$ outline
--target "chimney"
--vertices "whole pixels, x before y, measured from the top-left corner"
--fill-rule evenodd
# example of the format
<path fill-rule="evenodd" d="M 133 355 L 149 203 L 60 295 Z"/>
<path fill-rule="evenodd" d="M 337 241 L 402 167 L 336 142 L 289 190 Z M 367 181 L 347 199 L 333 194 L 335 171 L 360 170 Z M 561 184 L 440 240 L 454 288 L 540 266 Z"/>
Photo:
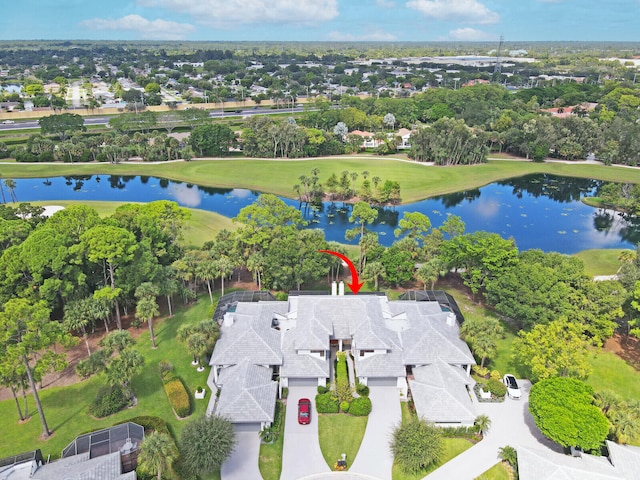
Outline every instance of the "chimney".
<path fill-rule="evenodd" d="M 344 286 L 344 282 L 342 280 L 339 284 L 339 294 L 340 296 L 344 296 L 345 292 Z"/>
<path fill-rule="evenodd" d="M 447 316 L 447 325 L 451 327 L 457 326 L 457 323 L 456 316 L 454 313 L 450 312 Z"/>
<path fill-rule="evenodd" d="M 234 322 L 234 316 L 232 312 L 227 312 L 229 313 L 225 313 L 223 319 L 223 326 L 228 327 L 232 326 Z"/>
<path fill-rule="evenodd" d="M 331 294 L 332 296 L 336 296 L 337 294 L 337 282 L 335 281 L 333 281 L 331 287 Z"/>

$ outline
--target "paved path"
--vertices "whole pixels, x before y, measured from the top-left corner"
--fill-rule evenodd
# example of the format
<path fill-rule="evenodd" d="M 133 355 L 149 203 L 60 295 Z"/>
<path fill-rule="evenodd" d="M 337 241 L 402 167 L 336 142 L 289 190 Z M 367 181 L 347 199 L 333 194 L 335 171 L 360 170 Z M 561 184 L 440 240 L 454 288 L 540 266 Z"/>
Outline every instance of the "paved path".
<path fill-rule="evenodd" d="M 262 478 L 260 473 L 258 464 L 259 460 L 260 439 L 257 432 L 236 432 L 236 444 L 233 452 L 230 458 L 222 465 L 221 472 L 221 476 L 222 480 L 246 480 L 255 479 L 257 480 Z"/>
<path fill-rule="evenodd" d="M 283 467 L 280 480 L 296 480 L 314 474 L 329 472 L 330 468 L 325 461 L 320 449 L 318 433 L 318 418 L 315 406 L 315 396 L 317 392 L 317 387 L 295 387 L 289 387 L 287 404 L 283 451 Z M 300 398 L 309 398 L 312 403 L 312 410 L 311 423 L 307 425 L 299 425 L 297 419 L 297 403 Z M 245 477 L 248 480 L 252 477 Z"/>
<path fill-rule="evenodd" d="M 530 381 L 518 380 L 522 393 L 522 398 L 518 400 L 507 399 L 502 403 L 475 403 L 478 414 L 487 414 L 492 422 L 489 432 L 482 441 L 425 477 L 425 480 L 472 480 L 487 470 L 499 461 L 498 454 L 498 449 L 506 445 L 517 448 L 518 446 L 547 447 L 557 451 L 561 451 L 560 447 L 543 436 L 536 426 L 531 415 L 528 410 L 528 399 L 531 386 Z"/>
<path fill-rule="evenodd" d="M 389 448 L 390 435 L 393 429 L 401 420 L 401 412 L 398 387 L 370 387 L 370 396 L 372 403 L 372 411 L 369 417 L 364 437 L 358 453 L 348 472 L 368 475 L 381 480 L 391 480 L 393 457 Z"/>

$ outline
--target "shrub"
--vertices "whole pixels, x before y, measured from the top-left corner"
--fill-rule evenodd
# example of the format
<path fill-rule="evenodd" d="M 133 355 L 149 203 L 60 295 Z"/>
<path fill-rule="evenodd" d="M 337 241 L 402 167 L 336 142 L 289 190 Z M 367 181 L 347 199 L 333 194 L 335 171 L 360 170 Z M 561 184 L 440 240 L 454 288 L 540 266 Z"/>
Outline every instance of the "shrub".
<path fill-rule="evenodd" d="M 342 401 L 340 404 L 340 410 L 345 413 L 346 413 L 349 411 L 350 403 L 346 401 Z"/>
<path fill-rule="evenodd" d="M 160 375 L 164 382 L 165 376 L 168 372 L 172 372 L 174 371 L 174 367 L 172 363 L 167 360 L 162 360 L 158 363 L 158 367 Z"/>
<path fill-rule="evenodd" d="M 282 398 L 286 399 L 288 396 L 289 389 L 285 387 L 285 388 L 282 389 Z"/>
<path fill-rule="evenodd" d="M 502 377 L 499 371 L 497 370 L 492 370 L 490 374 L 490 378 L 494 380 L 501 380 Z"/>
<path fill-rule="evenodd" d="M 356 416 L 365 416 L 369 415 L 372 409 L 371 401 L 369 397 L 360 397 L 352 400 L 349 409 L 349 414 Z"/>
<path fill-rule="evenodd" d="M 397 463 L 405 472 L 416 473 L 432 464 L 436 463 L 441 459 L 444 447 L 442 439 L 442 433 L 438 427 L 421 419 L 413 418 L 408 421 L 403 422 L 396 426 L 392 434 L 391 450 Z"/>
<path fill-rule="evenodd" d="M 320 394 L 324 394 L 328 392 L 329 390 L 329 388 L 325 386 L 318 386 L 317 389 L 317 393 Z"/>
<path fill-rule="evenodd" d="M 189 415 L 191 412 L 190 398 L 184 385 L 179 378 L 175 378 L 165 384 L 165 391 L 172 407 L 178 417 L 183 418 Z"/>
<path fill-rule="evenodd" d="M 108 356 L 106 351 L 102 350 L 98 350 L 90 355 L 86 360 L 82 360 L 77 363 L 75 370 L 78 375 L 84 378 L 87 378 L 104 370 Z"/>
<path fill-rule="evenodd" d="M 369 396 L 370 390 L 368 386 L 363 384 L 358 383 L 356 387 L 356 389 L 357 393 L 361 396 Z"/>
<path fill-rule="evenodd" d="M 275 296 L 277 301 L 286 301 L 288 298 L 288 294 L 285 292 L 277 292 Z"/>
<path fill-rule="evenodd" d="M 330 392 L 326 392 L 328 393 L 316 395 L 316 409 L 318 413 L 339 413 L 339 405 Z"/>
<path fill-rule="evenodd" d="M 485 367 L 481 367 L 477 365 L 473 365 L 475 366 L 472 366 L 472 371 L 477 375 L 481 377 L 487 378 L 489 375 L 489 369 Z"/>
<path fill-rule="evenodd" d="M 186 425 L 182 432 L 179 445 L 180 459 L 178 466 L 181 478 L 197 476 L 208 476 L 217 470 L 231 454 L 234 448 L 235 438 L 233 426 L 229 420 L 215 415 L 208 417 L 203 415 Z"/>
<path fill-rule="evenodd" d="M 122 388 L 118 386 L 110 387 L 107 386 L 100 389 L 96 397 L 89 408 L 89 412 L 96 417 L 101 418 L 114 414 L 128 406 L 129 402 L 129 399 Z"/>
<path fill-rule="evenodd" d="M 490 379 L 487 383 L 487 388 L 494 396 L 499 397 L 503 397 L 506 395 L 507 389 L 505 385 L 501 381 L 493 379 Z"/>

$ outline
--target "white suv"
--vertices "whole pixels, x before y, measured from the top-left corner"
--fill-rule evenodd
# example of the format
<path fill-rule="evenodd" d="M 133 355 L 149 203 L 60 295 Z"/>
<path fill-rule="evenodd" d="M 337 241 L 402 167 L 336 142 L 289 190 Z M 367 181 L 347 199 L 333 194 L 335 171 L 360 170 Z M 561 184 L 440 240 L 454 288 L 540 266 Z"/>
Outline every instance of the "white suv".
<path fill-rule="evenodd" d="M 515 399 L 521 399 L 521 391 L 519 386 L 514 375 L 510 374 L 506 374 L 503 379 L 504 384 L 507 388 L 507 393 L 510 398 Z"/>

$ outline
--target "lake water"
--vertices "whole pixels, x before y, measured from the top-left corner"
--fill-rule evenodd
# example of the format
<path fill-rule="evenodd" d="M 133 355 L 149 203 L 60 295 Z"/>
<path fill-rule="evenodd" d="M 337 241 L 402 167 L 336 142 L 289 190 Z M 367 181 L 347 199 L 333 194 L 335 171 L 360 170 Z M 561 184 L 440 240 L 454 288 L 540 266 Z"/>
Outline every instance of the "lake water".
<path fill-rule="evenodd" d="M 570 254 L 589 248 L 632 248 L 640 239 L 640 223 L 628 220 L 616 213 L 590 207 L 579 201 L 582 196 L 592 195 L 602 182 L 594 180 L 542 175 L 531 175 L 507 181 L 494 183 L 481 188 L 433 198 L 407 205 L 379 208 L 378 220 L 369 228 L 379 233 L 380 243 L 387 246 L 396 239 L 393 232 L 404 212 L 420 211 L 430 218 L 433 226 L 438 226 L 446 219 L 447 213 L 458 215 L 464 220 L 468 232 L 483 230 L 497 233 L 505 237 L 513 237 L 520 250 L 536 248 Z M 219 189 L 204 187 L 152 177 L 95 175 L 41 179 L 17 179 L 15 192 L 19 201 L 57 200 L 87 200 L 147 202 L 164 199 L 176 201 L 183 206 L 212 211 L 231 218 L 237 215 L 241 208 L 252 203 L 261 193 L 243 189 Z M 345 243 L 344 232 L 353 225 L 348 222 L 351 206 L 341 202 L 327 202 L 317 207 L 300 205 L 298 201 L 283 199 L 287 204 L 301 209 L 311 228 L 323 228 L 327 239 Z"/>

